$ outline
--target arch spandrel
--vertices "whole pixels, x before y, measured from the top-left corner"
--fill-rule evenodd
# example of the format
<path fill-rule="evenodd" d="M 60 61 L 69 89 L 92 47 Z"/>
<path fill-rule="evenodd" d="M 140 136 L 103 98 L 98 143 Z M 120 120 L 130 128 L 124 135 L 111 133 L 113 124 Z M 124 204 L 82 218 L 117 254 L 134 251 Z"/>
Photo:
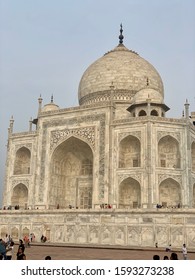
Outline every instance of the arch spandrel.
<path fill-rule="evenodd" d="M 95 127 L 83 127 L 85 128 L 80 128 L 68 129 L 52 131 L 51 133 L 50 144 L 50 149 L 51 153 L 61 144 L 65 141 L 71 137 L 74 137 L 79 139 L 82 141 L 86 142 L 91 148 L 93 151 L 95 148 Z"/>

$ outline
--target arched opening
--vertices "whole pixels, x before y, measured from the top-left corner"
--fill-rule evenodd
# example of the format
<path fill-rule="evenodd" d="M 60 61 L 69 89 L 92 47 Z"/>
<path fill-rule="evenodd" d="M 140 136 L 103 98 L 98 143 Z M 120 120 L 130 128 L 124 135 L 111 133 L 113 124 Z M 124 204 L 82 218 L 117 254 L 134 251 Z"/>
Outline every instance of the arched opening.
<path fill-rule="evenodd" d="M 145 111 L 143 110 L 141 110 L 138 115 L 139 116 L 146 116 L 147 115 Z"/>
<path fill-rule="evenodd" d="M 191 147 L 191 151 L 192 165 L 192 171 L 195 172 L 195 142 L 193 142 Z"/>
<path fill-rule="evenodd" d="M 171 178 L 167 178 L 169 179 L 166 179 L 162 182 L 161 183 L 159 187 L 159 203 L 164 207 L 179 207 L 182 205 L 181 196 L 181 188 L 178 182 L 177 182 Z"/>
<path fill-rule="evenodd" d="M 119 145 L 119 168 L 125 168 L 140 167 L 141 163 L 140 162 L 141 147 L 139 139 L 133 136 L 129 135 L 122 140 Z"/>
<path fill-rule="evenodd" d="M 25 147 L 21 147 L 16 153 L 14 165 L 14 175 L 27 174 L 31 173 L 30 172 L 30 161 L 31 155 L 30 150 Z"/>
<path fill-rule="evenodd" d="M 179 144 L 176 139 L 170 136 L 166 136 L 162 138 L 161 138 L 158 145 L 158 151 L 159 163 L 159 167 L 172 168 L 180 168 L 180 155 Z"/>
<path fill-rule="evenodd" d="M 50 179 L 49 196 L 50 206 L 54 207 L 59 206 L 59 208 L 76 207 L 83 209 L 92 207 L 92 194 L 93 172 L 93 155 L 90 146 L 81 140 L 74 137 L 70 137 L 69 139 L 65 141 L 56 148 L 52 156 L 50 172 Z"/>
<path fill-rule="evenodd" d="M 121 183 L 119 187 L 119 208 L 139 208 L 141 203 L 141 191 L 139 182 L 132 178 L 128 178 L 121 182 Z"/>
<path fill-rule="evenodd" d="M 13 206 L 19 205 L 20 208 L 27 208 L 28 196 L 28 190 L 26 186 L 24 184 L 20 183 L 14 187 L 13 192 L 11 199 L 11 202 Z"/>
<path fill-rule="evenodd" d="M 156 110 L 152 110 L 151 113 L 152 116 L 158 116 L 158 112 Z"/>

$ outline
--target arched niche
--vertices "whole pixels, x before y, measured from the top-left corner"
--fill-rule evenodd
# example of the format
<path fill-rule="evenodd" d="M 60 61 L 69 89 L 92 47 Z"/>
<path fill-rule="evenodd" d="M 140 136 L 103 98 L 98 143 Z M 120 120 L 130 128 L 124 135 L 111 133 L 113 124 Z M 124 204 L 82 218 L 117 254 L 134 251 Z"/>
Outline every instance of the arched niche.
<path fill-rule="evenodd" d="M 19 238 L 19 229 L 17 227 L 13 227 L 12 229 L 11 227 L 11 236 L 13 240 L 18 240 Z"/>
<path fill-rule="evenodd" d="M 179 183 L 173 179 L 172 178 L 168 178 L 161 182 L 161 183 L 159 187 L 159 204 L 163 205 L 165 207 L 177 207 L 182 205 L 181 196 L 181 187 Z"/>
<path fill-rule="evenodd" d="M 22 147 L 16 152 L 14 164 L 14 175 L 26 174 L 30 174 L 30 163 L 31 155 L 30 150 L 25 147 Z"/>
<path fill-rule="evenodd" d="M 145 110 L 141 110 L 138 114 L 138 116 L 146 116 L 147 115 Z"/>
<path fill-rule="evenodd" d="M 192 171 L 195 172 L 195 142 L 193 142 L 191 147 L 191 151 L 192 165 Z"/>
<path fill-rule="evenodd" d="M 159 167 L 172 168 L 180 168 L 181 166 L 181 159 L 179 145 L 178 141 L 174 138 L 172 136 L 168 135 L 160 139 L 159 143 L 158 144 L 158 152 L 159 164 L 158 162 Z"/>
<path fill-rule="evenodd" d="M 140 140 L 137 138 L 131 135 L 130 135 L 121 140 L 121 141 L 119 145 L 119 168 L 127 168 L 140 167 L 141 165 L 141 155 L 140 157 L 141 151 L 141 147 Z"/>
<path fill-rule="evenodd" d="M 28 199 L 28 190 L 26 186 L 22 183 L 20 183 L 14 187 L 11 199 L 11 202 L 13 206 L 19 205 L 20 208 L 25 208 L 27 207 Z"/>
<path fill-rule="evenodd" d="M 48 197 L 50 206 L 55 207 L 58 205 L 60 209 L 61 208 L 76 207 L 83 209 L 92 207 L 92 196 L 93 174 L 93 154 L 91 149 L 89 145 L 83 141 L 75 137 L 71 137 L 65 141 L 58 146 L 53 153 L 51 161 L 50 171 L 49 190 L 49 197 Z"/>
<path fill-rule="evenodd" d="M 126 208 L 126 209 L 131 208 L 139 208 L 141 204 L 141 190 L 139 182 L 134 179 L 129 177 L 122 181 L 120 185 L 119 186 L 119 200 L 118 207 L 123 209 Z"/>
<path fill-rule="evenodd" d="M 150 114 L 153 116 L 158 116 L 159 115 L 157 111 L 158 110 L 153 109 Z"/>

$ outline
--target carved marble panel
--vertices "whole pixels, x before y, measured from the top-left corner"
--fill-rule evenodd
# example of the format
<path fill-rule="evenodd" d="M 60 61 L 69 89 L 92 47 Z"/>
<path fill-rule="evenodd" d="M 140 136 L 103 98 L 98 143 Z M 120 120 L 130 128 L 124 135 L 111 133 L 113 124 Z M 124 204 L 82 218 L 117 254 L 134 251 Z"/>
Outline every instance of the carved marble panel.
<path fill-rule="evenodd" d="M 125 245 L 126 243 L 126 237 L 125 226 L 123 227 L 115 227 L 114 233 L 115 231 L 115 236 L 114 241 L 115 239 L 115 244 L 120 245 Z"/>
<path fill-rule="evenodd" d="M 128 226 L 127 229 L 127 245 L 132 246 L 140 246 L 140 240 L 141 228 L 138 226 Z"/>
<path fill-rule="evenodd" d="M 101 227 L 101 244 L 112 244 L 113 236 L 113 228 L 111 226 L 107 226 L 105 225 Z"/>
<path fill-rule="evenodd" d="M 99 225 L 95 226 L 97 225 L 90 225 L 89 228 L 89 243 L 98 244 L 100 243 L 99 237 L 100 235 L 100 227 Z"/>
<path fill-rule="evenodd" d="M 85 225 L 80 225 L 82 226 L 78 226 L 77 231 L 76 242 L 79 243 L 83 244 L 87 243 L 88 239 L 88 238 L 87 226 Z"/>

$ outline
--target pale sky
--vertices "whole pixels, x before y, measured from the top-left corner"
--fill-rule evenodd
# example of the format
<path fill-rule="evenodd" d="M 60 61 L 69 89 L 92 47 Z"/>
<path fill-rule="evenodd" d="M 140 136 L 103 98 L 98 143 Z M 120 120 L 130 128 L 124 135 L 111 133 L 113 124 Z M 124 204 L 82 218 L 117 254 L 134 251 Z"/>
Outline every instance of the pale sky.
<path fill-rule="evenodd" d="M 170 107 L 167 117 L 180 118 L 183 110 L 183 105 L 187 98 L 190 104 L 190 111 L 195 111 L 195 0 L 81 0 L 0 0 L 0 144 L 0 208 L 2 201 L 3 184 L 5 173 L 7 133 L 10 117 L 14 116 L 14 132 L 28 131 L 30 117 L 36 118 L 38 109 L 38 98 L 41 93 L 44 104 L 49 103 L 53 93 L 54 97 L 54 102 L 62 108 L 79 105 L 77 95 L 79 82 L 83 73 L 90 64 L 118 45 L 119 27 L 122 22 L 124 33 L 124 45 L 128 48 L 138 52 L 140 56 L 146 59 L 157 69 L 163 80 L 165 92 L 165 104 Z"/>

